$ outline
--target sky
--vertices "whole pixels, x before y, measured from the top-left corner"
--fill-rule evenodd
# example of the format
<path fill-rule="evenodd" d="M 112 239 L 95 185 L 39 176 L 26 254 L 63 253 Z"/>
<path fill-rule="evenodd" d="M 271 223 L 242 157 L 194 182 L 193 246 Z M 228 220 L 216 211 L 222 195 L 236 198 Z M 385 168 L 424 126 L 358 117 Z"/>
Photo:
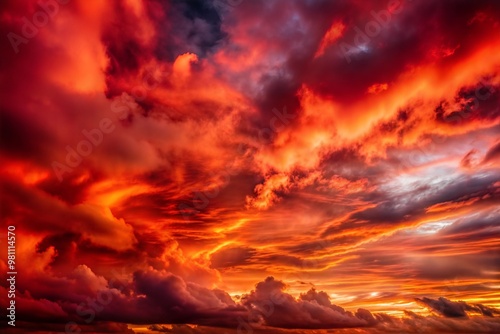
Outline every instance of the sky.
<path fill-rule="evenodd" d="M 0 216 L 1 330 L 6 333 L 90 333 L 277 334 L 500 333 L 500 1 L 362 0 L 89 0 L 5 0 L 0 6 Z M 9 296 L 7 237 L 13 227 L 16 236 L 15 327 L 7 323 L 5 311 L 13 299 Z"/>

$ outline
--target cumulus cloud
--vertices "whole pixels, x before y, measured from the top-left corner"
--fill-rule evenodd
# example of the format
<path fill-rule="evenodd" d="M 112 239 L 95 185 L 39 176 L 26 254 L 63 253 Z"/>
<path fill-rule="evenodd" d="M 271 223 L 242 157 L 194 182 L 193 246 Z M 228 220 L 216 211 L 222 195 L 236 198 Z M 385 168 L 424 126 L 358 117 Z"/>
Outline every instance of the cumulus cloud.
<path fill-rule="evenodd" d="M 338 306 L 331 304 L 329 296 L 324 292 L 318 292 L 313 289 L 304 294 L 297 300 L 283 290 L 287 287 L 283 282 L 275 280 L 273 277 L 267 277 L 266 280 L 257 284 L 255 289 L 249 294 L 242 297 L 242 302 L 253 314 L 252 321 L 262 325 L 266 325 L 271 327 L 288 328 L 311 328 L 309 329 L 330 328 L 362 327 L 372 325 L 377 321 L 368 310 L 360 309 L 354 314 Z"/>

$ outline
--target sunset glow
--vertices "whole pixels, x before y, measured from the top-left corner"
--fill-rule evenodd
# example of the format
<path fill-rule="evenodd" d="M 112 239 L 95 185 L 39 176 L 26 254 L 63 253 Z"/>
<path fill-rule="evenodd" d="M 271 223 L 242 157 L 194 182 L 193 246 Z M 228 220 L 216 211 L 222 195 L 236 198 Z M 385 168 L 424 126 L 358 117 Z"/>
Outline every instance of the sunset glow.
<path fill-rule="evenodd" d="M 500 333 L 500 2 L 492 0 L 385 0 L 381 1 L 329 0 L 23 0 L 6 0 L 1 6 L 0 170 L 1 270 L 0 305 L 4 309 L 1 333 L 292 333 L 384 334 L 391 333 Z"/>

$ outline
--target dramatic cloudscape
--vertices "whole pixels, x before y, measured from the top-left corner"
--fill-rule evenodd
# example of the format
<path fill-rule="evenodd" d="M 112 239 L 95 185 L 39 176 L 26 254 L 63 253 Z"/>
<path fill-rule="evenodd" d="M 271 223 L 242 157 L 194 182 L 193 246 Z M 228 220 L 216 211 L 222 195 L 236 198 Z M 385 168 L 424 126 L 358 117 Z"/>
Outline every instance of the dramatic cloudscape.
<path fill-rule="evenodd" d="M 372 1 L 350 0 L 4 0 L 0 6 L 0 170 L 0 272 L 1 331 L 7 333 L 115 333 L 258 334 L 500 333 L 500 2 L 495 0 L 382 0 Z M 11 286 L 8 278 L 7 231 L 16 228 L 15 327 L 8 323 Z"/>

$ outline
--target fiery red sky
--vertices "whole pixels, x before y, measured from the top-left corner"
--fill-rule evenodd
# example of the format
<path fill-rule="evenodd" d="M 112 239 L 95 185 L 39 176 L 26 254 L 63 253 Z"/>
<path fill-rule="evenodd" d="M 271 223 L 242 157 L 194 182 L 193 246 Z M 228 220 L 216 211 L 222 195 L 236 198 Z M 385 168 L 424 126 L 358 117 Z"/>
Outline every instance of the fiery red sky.
<path fill-rule="evenodd" d="M 7 333 L 304 333 L 374 334 L 391 333 L 500 333 L 500 2 L 491 0 L 466 1 L 396 0 L 389 1 L 333 0 L 89 0 L 6 0 L 0 5 L 1 59 L 0 115 L 1 251 L 0 270 L 5 278 L 9 270 L 6 245 L 8 225 L 16 228 L 16 327 L 6 323 L 9 284 L 4 278 L 0 284 L 1 330 Z"/>

